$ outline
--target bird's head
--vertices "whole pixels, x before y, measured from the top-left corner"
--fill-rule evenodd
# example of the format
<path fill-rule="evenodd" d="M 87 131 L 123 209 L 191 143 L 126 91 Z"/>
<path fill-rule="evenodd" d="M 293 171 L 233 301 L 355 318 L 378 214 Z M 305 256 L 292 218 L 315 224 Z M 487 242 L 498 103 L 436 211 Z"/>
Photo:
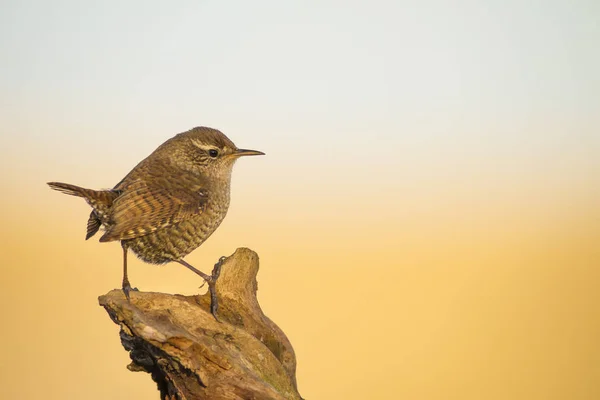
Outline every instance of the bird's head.
<path fill-rule="evenodd" d="M 206 127 L 196 127 L 175 137 L 181 146 L 177 156 L 179 162 L 185 163 L 192 170 L 197 171 L 205 176 L 217 179 L 228 179 L 235 161 L 242 156 L 259 155 L 264 155 L 264 153 L 254 150 L 240 149 L 226 136 L 218 130 Z"/>

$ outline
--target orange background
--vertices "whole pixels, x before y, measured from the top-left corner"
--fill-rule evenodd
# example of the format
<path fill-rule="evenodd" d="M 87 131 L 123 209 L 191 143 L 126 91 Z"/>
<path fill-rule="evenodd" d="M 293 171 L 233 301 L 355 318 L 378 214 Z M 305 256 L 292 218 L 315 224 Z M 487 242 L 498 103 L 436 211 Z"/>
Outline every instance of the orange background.
<path fill-rule="evenodd" d="M 261 261 L 258 298 L 266 314 L 285 331 L 297 351 L 299 393 L 309 399 L 600 399 L 600 147 L 598 31 L 596 5 L 540 8 L 503 2 L 442 8 L 440 16 L 415 3 L 338 7 L 333 2 L 310 6 L 288 6 L 260 2 L 252 6 L 186 5 L 168 12 L 154 3 L 143 9 L 85 9 L 77 5 L 4 6 L 2 48 L 9 57 L 3 77 L 0 161 L 3 195 L 0 199 L 2 278 L 0 283 L 1 343 L 0 381 L 5 398 L 40 399 L 158 398 L 149 374 L 127 372 L 128 356 L 119 342 L 118 329 L 97 304 L 97 296 L 121 285 L 121 247 L 84 240 L 88 207 L 83 201 L 51 191 L 44 182 L 62 181 L 94 188 L 112 187 L 139 161 L 170 136 L 200 124 L 222 129 L 239 147 L 263 150 L 268 156 L 241 160 L 234 170 L 231 211 L 218 231 L 186 260 L 207 272 L 218 258 L 244 245 L 258 252 Z M 129 278 L 140 290 L 197 294 L 201 281 L 179 265 L 151 266 L 132 258 Z M 217 22 L 228 28 L 217 35 Z M 30 21 L 33 32 L 18 21 Z"/>

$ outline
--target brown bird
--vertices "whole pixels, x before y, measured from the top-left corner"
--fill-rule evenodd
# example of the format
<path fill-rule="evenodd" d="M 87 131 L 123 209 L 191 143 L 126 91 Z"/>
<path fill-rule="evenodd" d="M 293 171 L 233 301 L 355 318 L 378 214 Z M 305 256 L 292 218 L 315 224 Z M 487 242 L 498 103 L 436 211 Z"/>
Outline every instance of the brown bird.
<path fill-rule="evenodd" d="M 182 259 L 203 243 L 218 227 L 226 215 L 230 201 L 230 187 L 232 167 L 239 156 L 264 155 L 261 151 L 239 149 L 220 131 L 206 127 L 197 127 L 181 133 L 168 140 L 130 171 L 112 190 L 92 190 L 65 183 L 49 182 L 51 188 L 67 194 L 84 198 L 93 209 L 88 219 L 86 240 L 93 236 L 102 226 L 106 229 L 99 242 L 121 241 L 123 252 L 123 277 L 122 288 L 128 300 L 132 289 L 127 276 L 127 252 L 129 248 L 143 261 L 154 264 L 162 264 L 174 261 L 183 265 L 201 276 L 208 284 L 211 297 L 211 311 L 215 318 L 218 306 L 215 288 L 223 258 L 216 264 L 211 275 L 204 274 Z"/>

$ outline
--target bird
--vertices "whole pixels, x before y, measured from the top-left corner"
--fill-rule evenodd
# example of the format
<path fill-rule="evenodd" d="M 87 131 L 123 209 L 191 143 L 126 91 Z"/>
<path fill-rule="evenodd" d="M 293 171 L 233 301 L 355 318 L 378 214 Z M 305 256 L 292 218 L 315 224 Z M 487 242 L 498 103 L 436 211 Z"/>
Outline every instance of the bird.
<path fill-rule="evenodd" d="M 100 238 L 100 242 L 120 241 L 123 252 L 123 270 L 122 289 L 129 302 L 132 289 L 127 272 L 127 256 L 129 249 L 144 262 L 160 265 L 172 262 L 179 263 L 202 277 L 208 285 L 211 300 L 210 311 L 217 321 L 218 302 L 215 287 L 225 257 L 221 257 L 214 267 L 211 275 L 205 274 L 182 259 L 201 245 L 219 226 L 227 214 L 230 202 L 230 189 L 232 169 L 235 161 L 244 156 L 265 155 L 261 151 L 240 149 L 224 134 L 216 129 L 200 126 L 178 134 L 166 141 L 147 157 L 137 164 L 114 188 L 106 190 L 95 190 L 59 182 L 47 182 L 51 188 L 66 194 L 84 198 L 92 209 L 87 222 L 86 240 L 91 239 L 102 227 L 104 232 Z"/>

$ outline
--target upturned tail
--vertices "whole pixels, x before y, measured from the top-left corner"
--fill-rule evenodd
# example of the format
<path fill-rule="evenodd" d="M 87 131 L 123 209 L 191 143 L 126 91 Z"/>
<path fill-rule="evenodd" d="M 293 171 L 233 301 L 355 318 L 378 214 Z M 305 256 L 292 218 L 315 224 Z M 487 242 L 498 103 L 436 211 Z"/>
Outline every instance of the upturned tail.
<path fill-rule="evenodd" d="M 87 227 L 86 240 L 93 236 L 99 229 L 101 225 L 101 220 L 102 216 L 107 214 L 113 202 L 119 196 L 119 191 L 111 190 L 95 190 L 83 188 L 75 185 L 57 182 L 48 182 L 47 184 L 53 189 L 72 196 L 83 197 L 93 209 L 88 220 Z"/>
<path fill-rule="evenodd" d="M 87 199 L 94 197 L 95 190 L 87 189 L 74 185 L 64 183 L 56 182 L 48 182 L 47 184 L 53 189 L 69 195 L 80 197 L 89 198 Z"/>

